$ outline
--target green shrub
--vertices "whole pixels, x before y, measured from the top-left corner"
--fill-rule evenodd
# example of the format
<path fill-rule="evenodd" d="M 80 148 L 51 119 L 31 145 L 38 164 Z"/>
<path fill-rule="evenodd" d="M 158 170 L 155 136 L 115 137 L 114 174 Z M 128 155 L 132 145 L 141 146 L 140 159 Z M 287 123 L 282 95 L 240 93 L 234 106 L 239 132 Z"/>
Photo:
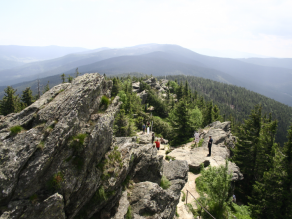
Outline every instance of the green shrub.
<path fill-rule="evenodd" d="M 103 95 L 101 99 L 100 106 L 100 107 L 104 106 L 105 108 L 106 110 L 110 102 L 109 98 L 107 96 Z"/>
<path fill-rule="evenodd" d="M 163 175 L 161 179 L 160 186 L 164 189 L 168 189 L 169 188 L 171 184 L 169 180 L 164 176 Z"/>
<path fill-rule="evenodd" d="M 231 206 L 232 212 L 236 217 L 238 219 L 251 219 L 251 212 L 249 207 L 248 206 L 242 205 L 240 206 L 234 203 L 233 202 Z"/>
<path fill-rule="evenodd" d="M 170 156 L 166 155 L 165 159 L 169 161 L 169 160 L 173 160 L 171 161 L 175 160 L 175 157 Z"/>
<path fill-rule="evenodd" d="M 20 126 L 14 126 L 10 128 L 10 131 L 12 135 L 16 135 L 22 131 L 24 129 Z"/>
<path fill-rule="evenodd" d="M 204 141 L 204 139 L 200 139 L 199 144 L 198 142 L 198 147 L 201 147 Z"/>
<path fill-rule="evenodd" d="M 171 125 L 167 122 L 163 120 L 159 117 L 154 116 L 153 119 L 153 130 L 156 134 L 156 136 L 163 136 L 164 138 L 169 140 L 172 139 L 173 135 L 173 131 Z"/>

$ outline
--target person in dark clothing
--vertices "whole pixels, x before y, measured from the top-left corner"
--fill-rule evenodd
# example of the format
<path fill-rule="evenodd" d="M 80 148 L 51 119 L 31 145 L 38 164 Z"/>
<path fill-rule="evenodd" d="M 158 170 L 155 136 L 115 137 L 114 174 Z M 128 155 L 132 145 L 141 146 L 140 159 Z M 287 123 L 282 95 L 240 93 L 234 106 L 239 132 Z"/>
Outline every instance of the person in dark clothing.
<path fill-rule="evenodd" d="M 155 135 L 153 131 L 152 136 L 152 145 L 154 141 L 155 139 Z"/>
<path fill-rule="evenodd" d="M 142 125 L 143 135 L 145 132 L 146 128 L 145 124 Z"/>
<path fill-rule="evenodd" d="M 208 146 L 209 152 L 208 156 L 211 156 L 211 149 L 213 140 L 211 136 L 209 136 Z"/>

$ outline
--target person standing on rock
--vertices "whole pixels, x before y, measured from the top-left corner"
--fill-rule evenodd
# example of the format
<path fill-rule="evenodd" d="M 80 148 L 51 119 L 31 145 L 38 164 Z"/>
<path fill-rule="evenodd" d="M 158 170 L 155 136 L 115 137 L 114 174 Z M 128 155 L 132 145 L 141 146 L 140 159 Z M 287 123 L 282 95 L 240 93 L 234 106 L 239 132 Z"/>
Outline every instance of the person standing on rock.
<path fill-rule="evenodd" d="M 233 196 L 233 202 L 236 203 L 236 197 L 234 193 Z"/>
<path fill-rule="evenodd" d="M 142 126 L 143 134 L 145 134 L 145 131 L 146 127 L 144 123 Z"/>
<path fill-rule="evenodd" d="M 195 141 L 194 139 L 195 143 L 195 146 L 197 146 L 199 142 L 200 138 L 200 136 L 198 132 L 195 132 L 194 135 Z"/>
<path fill-rule="evenodd" d="M 207 156 L 211 156 L 211 149 L 213 140 L 211 136 L 209 136 L 208 147 L 209 151 L 209 155 Z"/>
<path fill-rule="evenodd" d="M 152 136 L 152 144 L 153 144 L 155 139 L 155 135 L 153 131 Z"/>
<path fill-rule="evenodd" d="M 155 142 L 157 150 L 161 149 L 160 148 L 160 143 L 157 139 Z"/>

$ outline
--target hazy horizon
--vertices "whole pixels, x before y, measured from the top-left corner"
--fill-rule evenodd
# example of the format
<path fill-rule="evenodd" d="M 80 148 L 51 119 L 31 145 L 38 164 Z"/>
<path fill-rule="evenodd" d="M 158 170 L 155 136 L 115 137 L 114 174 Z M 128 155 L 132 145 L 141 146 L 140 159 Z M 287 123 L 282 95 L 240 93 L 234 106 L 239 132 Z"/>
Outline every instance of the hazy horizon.
<path fill-rule="evenodd" d="M 256 1 L 248 0 L 244 1 L 218 0 L 197 1 L 191 0 L 164 0 L 152 1 L 141 0 L 133 1 L 127 0 L 123 1 L 113 0 L 65 0 L 59 1 L 53 0 L 49 1 L 25 0 L 5 1 L 1 0 L 0 21 L 1 26 L 0 35 L 0 45 L 44 46 L 55 45 L 65 47 L 80 47 L 90 49 L 94 49 L 103 47 L 118 48 L 151 43 L 179 45 L 194 51 L 198 50 L 215 51 L 219 54 L 225 51 L 233 51 L 244 54 L 255 54 L 259 57 L 269 57 L 292 58 L 292 14 L 290 10 L 292 6 L 292 1 L 286 0 L 260 0 Z"/>

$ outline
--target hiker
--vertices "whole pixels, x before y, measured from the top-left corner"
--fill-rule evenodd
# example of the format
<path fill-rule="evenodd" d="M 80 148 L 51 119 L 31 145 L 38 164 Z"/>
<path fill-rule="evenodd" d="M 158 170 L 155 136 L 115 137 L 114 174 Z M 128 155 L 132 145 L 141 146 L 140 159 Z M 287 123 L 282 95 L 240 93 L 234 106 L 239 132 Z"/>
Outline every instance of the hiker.
<path fill-rule="evenodd" d="M 209 136 L 208 146 L 209 150 L 209 155 L 207 156 L 211 156 L 211 149 L 213 140 L 211 136 Z"/>
<path fill-rule="evenodd" d="M 142 125 L 143 135 L 145 132 L 146 127 L 145 124 Z"/>
<path fill-rule="evenodd" d="M 195 145 L 196 147 L 199 142 L 200 138 L 200 137 L 199 133 L 195 131 L 194 136 Z"/>
<path fill-rule="evenodd" d="M 155 142 L 157 150 L 159 150 L 160 146 L 160 143 L 157 139 Z"/>
<path fill-rule="evenodd" d="M 154 141 L 155 139 L 155 135 L 153 131 L 152 136 L 152 145 Z"/>
<path fill-rule="evenodd" d="M 234 193 L 233 196 L 233 202 L 236 203 L 236 197 Z"/>
<path fill-rule="evenodd" d="M 160 139 L 161 144 L 165 144 L 165 142 L 162 136 Z"/>

